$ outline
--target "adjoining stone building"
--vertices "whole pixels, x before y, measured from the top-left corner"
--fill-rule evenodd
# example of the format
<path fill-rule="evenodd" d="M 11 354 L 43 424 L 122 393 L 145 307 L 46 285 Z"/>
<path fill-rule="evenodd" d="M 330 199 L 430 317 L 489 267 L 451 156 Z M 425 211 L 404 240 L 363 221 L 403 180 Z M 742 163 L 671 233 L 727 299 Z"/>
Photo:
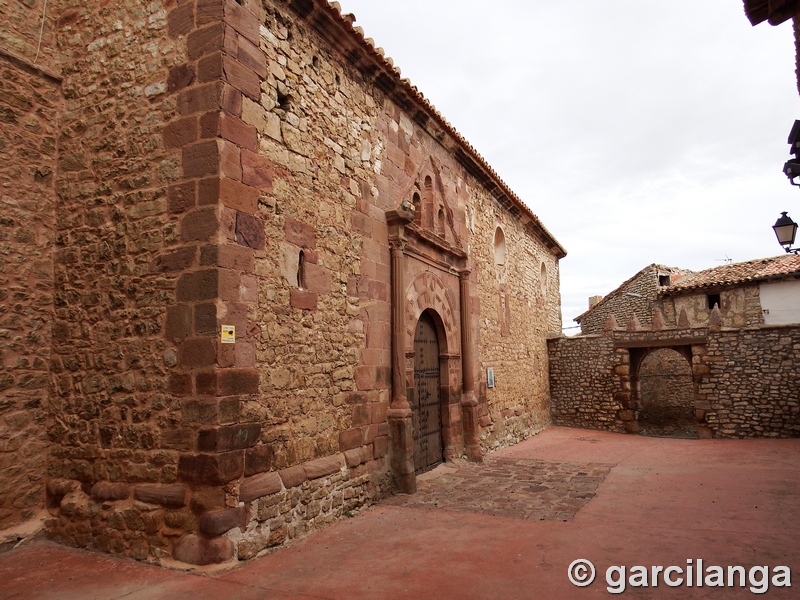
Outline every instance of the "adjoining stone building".
<path fill-rule="evenodd" d="M 666 287 L 672 285 L 693 274 L 692 271 L 656 264 L 651 264 L 641 270 L 605 296 L 594 296 L 589 299 L 589 309 L 574 319 L 580 326 L 582 334 L 596 334 L 602 331 L 611 315 L 617 324 L 625 324 L 635 315 L 639 323 L 644 326 L 650 326 L 654 307 L 659 292 Z"/>
<path fill-rule="evenodd" d="M 396 491 L 414 492 L 415 474 L 451 457 L 479 460 L 484 452 L 526 438 L 550 424 L 547 337 L 560 329 L 559 260 L 566 252 L 520 199 L 336 4 L 321 0 L 211 0 L 77 3 L 67 0 L 14 2 L 3 6 L 0 94 L 1 271 L 0 356 L 0 529 L 20 524 L 46 508 L 46 529 L 59 541 L 151 561 L 171 560 L 202 564 L 249 558 Z"/>
<path fill-rule="evenodd" d="M 550 340 L 550 367 L 553 423 L 626 432 L 665 433 L 664 417 L 671 418 L 670 429 L 706 437 L 795 437 L 800 435 L 800 379 L 797 375 L 800 351 L 800 256 L 788 254 L 776 257 L 720 266 L 682 278 L 679 282 L 660 289 L 651 306 L 637 307 L 638 311 L 649 310 L 649 319 L 635 312 L 622 324 L 610 315 L 602 332 Z M 670 400 L 659 405 L 658 398 Z"/>

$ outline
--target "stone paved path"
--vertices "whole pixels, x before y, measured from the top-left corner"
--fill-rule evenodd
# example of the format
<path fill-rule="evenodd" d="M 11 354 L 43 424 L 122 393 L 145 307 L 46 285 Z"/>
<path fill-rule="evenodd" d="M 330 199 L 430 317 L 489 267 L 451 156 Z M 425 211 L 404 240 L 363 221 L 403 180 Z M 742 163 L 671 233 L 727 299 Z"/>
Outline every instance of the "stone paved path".
<path fill-rule="evenodd" d="M 393 497 L 384 503 L 391 505 L 412 508 L 457 510 L 524 520 L 570 521 L 581 508 L 594 497 L 598 487 L 610 470 L 610 466 L 599 464 L 490 457 L 482 464 L 459 462 L 442 465 L 418 478 L 418 491 L 415 495 Z"/>
<path fill-rule="evenodd" d="M 231 568 L 180 572 L 41 542 L 26 544 L 0 555 L 0 600 L 219 600 L 429 600 L 587 600 L 611 597 L 605 577 L 611 566 L 681 566 L 702 559 L 706 565 L 789 566 L 793 588 L 771 586 L 764 597 L 774 600 L 797 600 L 800 574 L 800 440 L 692 440 L 648 437 L 553 427 L 525 442 L 491 454 L 482 466 L 456 462 L 420 476 L 418 495 L 393 498 L 267 556 Z M 628 587 L 620 597 L 642 599 L 734 600 L 757 597 L 748 587 L 667 587 L 663 583 L 656 587 Z M 567 579 L 568 566 L 579 557 L 594 562 L 598 577 L 589 587 L 575 588 Z"/>

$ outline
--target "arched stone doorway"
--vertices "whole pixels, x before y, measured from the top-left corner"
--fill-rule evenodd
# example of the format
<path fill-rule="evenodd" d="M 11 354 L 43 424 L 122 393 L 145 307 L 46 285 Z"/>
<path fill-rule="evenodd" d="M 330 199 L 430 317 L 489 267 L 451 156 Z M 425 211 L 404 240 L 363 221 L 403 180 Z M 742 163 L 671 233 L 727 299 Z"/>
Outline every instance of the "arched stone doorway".
<path fill-rule="evenodd" d="M 427 310 L 420 317 L 415 330 L 414 345 L 414 387 L 409 399 L 412 411 L 415 474 L 419 474 L 433 468 L 444 461 L 442 430 L 442 407 L 440 353 L 439 337 L 433 314 Z"/>
<path fill-rule="evenodd" d="M 638 425 L 639 433 L 646 435 L 691 438 L 697 438 L 697 423 L 695 418 L 696 392 L 690 357 L 672 348 L 658 348 L 646 353 L 639 362 L 635 380 L 638 399 Z"/>

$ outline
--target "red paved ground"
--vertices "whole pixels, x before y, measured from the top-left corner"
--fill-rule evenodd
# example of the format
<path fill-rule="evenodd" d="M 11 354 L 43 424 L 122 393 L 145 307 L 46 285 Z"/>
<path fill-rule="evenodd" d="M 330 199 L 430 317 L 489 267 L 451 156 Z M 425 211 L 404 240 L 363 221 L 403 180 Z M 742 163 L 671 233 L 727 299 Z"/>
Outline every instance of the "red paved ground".
<path fill-rule="evenodd" d="M 463 478 L 449 465 L 425 477 L 420 498 L 434 499 L 438 492 L 447 508 L 414 507 L 422 500 L 409 497 L 380 505 L 261 559 L 215 575 L 178 572 L 39 542 L 0 555 L 0 598 L 107 599 L 181 598 L 272 599 L 473 599 L 590 598 L 609 597 L 604 574 L 609 565 L 687 566 L 687 559 L 703 559 L 705 565 L 789 566 L 793 588 L 769 588 L 766 598 L 800 598 L 800 526 L 797 515 L 800 504 L 800 440 L 685 440 L 650 438 L 555 427 L 523 443 L 492 455 L 487 468 L 520 464 L 513 477 L 523 479 L 528 461 L 554 473 L 569 472 L 589 463 L 611 467 L 592 497 L 589 491 L 570 520 L 537 520 L 563 512 L 542 513 L 540 496 L 549 494 L 551 508 L 552 490 L 524 493 L 518 484 L 509 488 L 515 497 L 508 517 L 492 514 L 501 498 L 489 498 L 472 471 Z M 751 598 L 758 595 L 745 588 L 666 587 L 661 579 L 657 588 L 626 586 L 625 598 Z M 577 558 L 587 558 L 597 565 L 597 581 L 584 589 L 570 585 L 566 567 Z M 554 477 L 537 476 L 545 486 L 558 487 Z M 472 508 L 463 499 L 467 486 L 475 498 Z M 542 487 L 531 481 L 530 489 Z"/>

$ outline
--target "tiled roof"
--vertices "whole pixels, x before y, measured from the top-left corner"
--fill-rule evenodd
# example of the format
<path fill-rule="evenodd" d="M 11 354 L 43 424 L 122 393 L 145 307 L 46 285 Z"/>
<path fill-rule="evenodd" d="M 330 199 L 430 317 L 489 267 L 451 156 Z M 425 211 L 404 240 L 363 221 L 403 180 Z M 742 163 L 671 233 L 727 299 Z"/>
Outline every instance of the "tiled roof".
<path fill-rule="evenodd" d="M 777 25 L 793 17 L 797 11 L 798 5 L 798 0 L 744 0 L 744 10 L 747 17 L 754 26 L 762 22 L 767 21 L 772 25 Z"/>
<path fill-rule="evenodd" d="M 502 205 L 532 233 L 538 237 L 560 258 L 566 257 L 566 251 L 525 203 L 514 193 L 470 143 L 453 127 L 408 79 L 401 76 L 401 72 L 390 57 L 385 56 L 383 49 L 375 46 L 374 41 L 366 37 L 362 28 L 352 24 L 356 20 L 353 14 L 342 14 L 339 2 L 324 0 L 284 0 L 301 16 L 308 17 L 331 42 L 344 53 L 348 60 L 366 75 L 371 75 L 377 85 L 398 103 L 414 120 L 423 124 L 431 118 L 454 139 L 459 147 L 453 151 L 458 161 L 489 190 L 498 202 Z M 357 43 L 343 45 L 340 40 L 335 40 L 318 15 L 313 17 L 314 4 L 325 12 Z M 362 64 L 353 52 L 357 47 L 379 66 L 380 73 L 371 65 Z"/>
<path fill-rule="evenodd" d="M 795 276 L 800 276 L 800 255 L 790 254 L 785 254 L 780 256 L 724 265 L 705 270 L 688 277 L 675 284 L 661 290 L 658 295 L 666 296 L 702 289 L 729 287 L 745 283 L 755 282 L 772 279 L 780 279 Z"/>

